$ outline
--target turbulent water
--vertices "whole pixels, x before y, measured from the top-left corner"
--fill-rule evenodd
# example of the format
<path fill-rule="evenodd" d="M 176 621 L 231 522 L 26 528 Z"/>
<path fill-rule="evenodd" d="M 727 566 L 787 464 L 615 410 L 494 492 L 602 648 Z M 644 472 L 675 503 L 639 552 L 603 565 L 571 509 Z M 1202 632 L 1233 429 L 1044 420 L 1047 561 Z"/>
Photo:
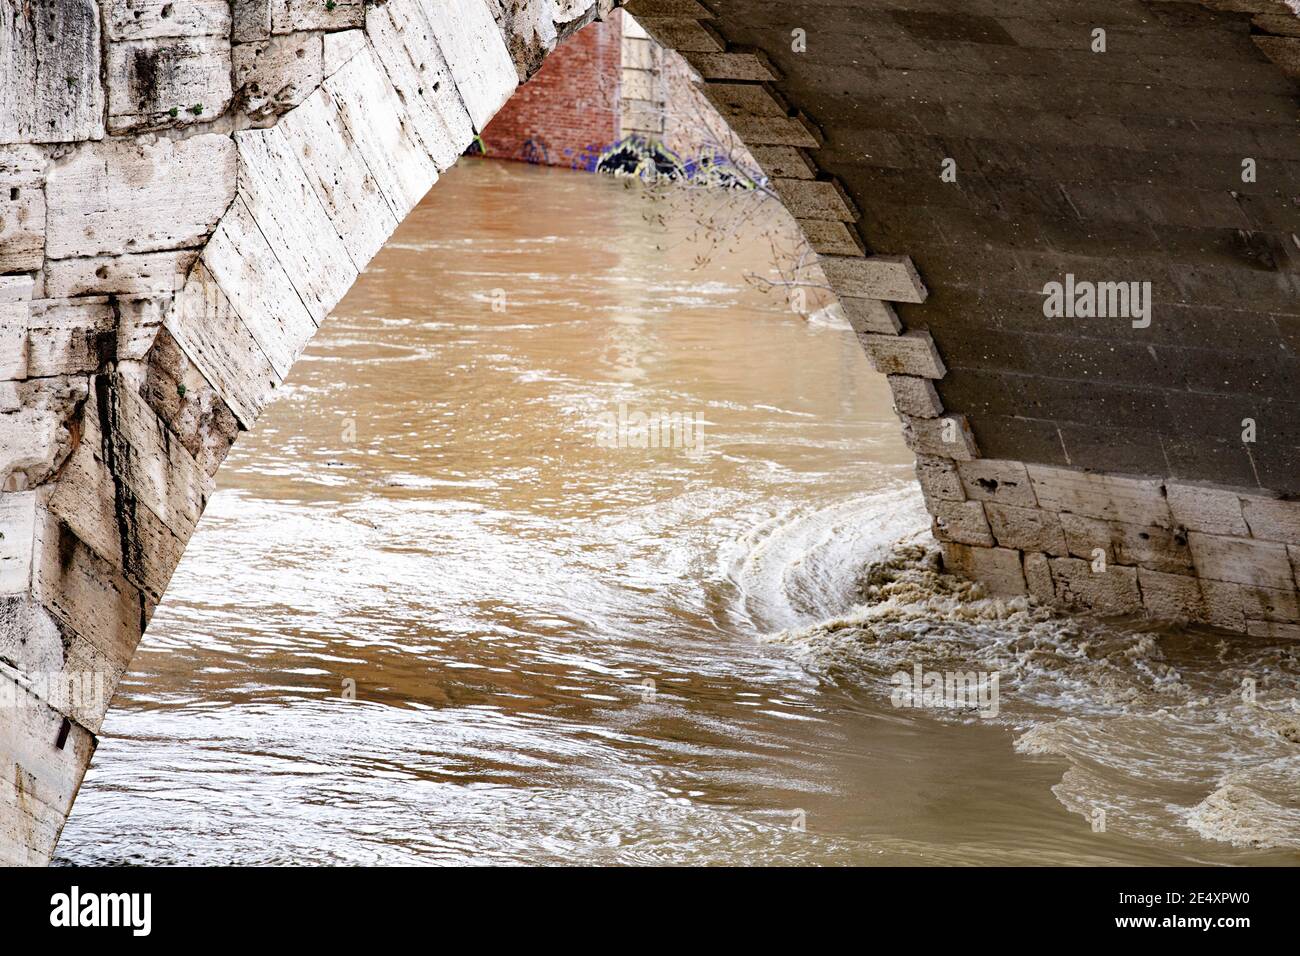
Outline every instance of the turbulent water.
<path fill-rule="evenodd" d="M 939 572 L 886 389 L 844 327 L 795 314 L 762 280 L 790 232 L 780 212 L 753 199 L 699 192 L 649 200 L 635 187 L 595 176 L 478 161 L 453 169 L 402 227 L 313 342 L 277 401 L 238 445 L 116 702 L 60 849 L 61 861 L 85 863 L 1300 863 L 1300 708 L 1295 645 L 1060 617 L 1018 601 L 996 601 Z M 996 675 L 995 708 L 914 693 L 926 672 Z M 672 415 L 679 447 L 651 447 L 641 423 Z"/>

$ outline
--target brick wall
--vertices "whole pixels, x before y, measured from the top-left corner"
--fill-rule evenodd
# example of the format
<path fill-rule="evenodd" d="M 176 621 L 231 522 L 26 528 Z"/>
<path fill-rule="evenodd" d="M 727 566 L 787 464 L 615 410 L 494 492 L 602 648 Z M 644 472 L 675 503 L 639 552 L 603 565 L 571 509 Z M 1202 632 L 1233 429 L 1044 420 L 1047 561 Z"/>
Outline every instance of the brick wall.
<path fill-rule="evenodd" d="M 524 84 L 484 130 L 482 138 L 487 156 L 584 169 L 591 168 L 601 151 L 619 138 L 619 88 L 621 28 L 617 12 L 605 20 L 587 26 L 553 51 L 537 74 Z"/>

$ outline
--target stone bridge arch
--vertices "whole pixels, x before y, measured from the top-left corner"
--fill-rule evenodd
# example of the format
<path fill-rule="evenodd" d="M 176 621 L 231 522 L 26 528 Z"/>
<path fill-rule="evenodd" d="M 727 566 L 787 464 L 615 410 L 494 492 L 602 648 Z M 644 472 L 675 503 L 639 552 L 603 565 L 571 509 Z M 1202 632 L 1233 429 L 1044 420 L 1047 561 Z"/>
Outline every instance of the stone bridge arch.
<path fill-rule="evenodd" d="M 1252 634 L 1300 637 L 1295 574 L 1300 559 L 1300 427 L 1300 163 L 1295 140 L 1300 23 L 1284 0 L 861 0 L 773 5 L 756 0 L 628 0 L 651 34 L 682 53 L 801 225 L 876 368 L 888 375 L 948 565 L 1001 591 L 1111 612 L 1202 622 Z M 615 7 L 613 0 L 252 0 L 61 0 L 40 6 L 0 0 L 0 470 L 0 862 L 47 863 L 90 760 L 107 705 L 213 489 L 213 476 L 240 429 L 250 428 L 314 332 L 389 235 L 559 40 Z M 1043 287 L 1069 274 L 1081 281 L 1150 281 L 1152 322 L 1138 328 L 1122 317 L 1044 318 Z M 1259 440 L 1242 442 L 1242 419 L 1253 419 Z M 1095 574 L 1091 558 L 1100 549 L 1109 570 Z"/>

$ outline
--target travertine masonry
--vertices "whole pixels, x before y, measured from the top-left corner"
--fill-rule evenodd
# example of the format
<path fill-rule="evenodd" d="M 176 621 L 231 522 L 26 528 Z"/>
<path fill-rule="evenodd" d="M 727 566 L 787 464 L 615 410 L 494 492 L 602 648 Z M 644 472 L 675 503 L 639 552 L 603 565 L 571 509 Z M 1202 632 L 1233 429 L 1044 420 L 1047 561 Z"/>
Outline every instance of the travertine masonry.
<path fill-rule="evenodd" d="M 202 0 L 181 4 L 136 0 L 57 0 L 48 4 L 0 4 L 0 453 L 0 862 L 47 862 L 92 752 L 105 709 L 213 491 L 214 475 L 240 429 L 251 426 L 315 331 L 389 235 L 555 43 L 613 5 L 589 0 L 541 0 L 505 5 L 479 0 L 338 0 Z M 87 679 L 98 682 L 95 694 L 54 694 L 54 688 Z"/>
<path fill-rule="evenodd" d="M 1300 638 L 1300 503 L 1298 319 L 1295 17 L 1279 0 L 1121 0 L 931 3 L 876 0 L 789 6 L 746 0 L 628 0 L 649 33 L 680 48 L 715 106 L 790 205 L 871 361 L 888 376 L 947 565 L 1001 593 L 1107 612 L 1204 623 L 1263 638 Z M 213 478 L 239 431 L 252 426 L 313 334 L 390 233 L 558 41 L 615 6 L 612 0 L 99 0 L 0 1 L 0 701 L 0 862 L 47 863 L 90 758 L 109 701 L 213 490 Z M 1135 267 L 1153 278 L 1159 319 L 1146 327 L 1092 323 L 1044 328 L 1039 292 L 1045 277 Z M 1080 47 L 1085 26 L 1105 20 L 1119 54 L 1102 58 Z M 50 687 L 90 677 L 99 691 L 66 697 Z M 790 26 L 809 24 L 809 53 L 791 49 Z M 1253 418 L 1268 442 L 1241 442 L 1242 418 Z M 1256 160 L 1265 177 L 1242 181 L 1242 155 Z M 957 181 L 939 178 L 942 160 L 956 161 Z"/>

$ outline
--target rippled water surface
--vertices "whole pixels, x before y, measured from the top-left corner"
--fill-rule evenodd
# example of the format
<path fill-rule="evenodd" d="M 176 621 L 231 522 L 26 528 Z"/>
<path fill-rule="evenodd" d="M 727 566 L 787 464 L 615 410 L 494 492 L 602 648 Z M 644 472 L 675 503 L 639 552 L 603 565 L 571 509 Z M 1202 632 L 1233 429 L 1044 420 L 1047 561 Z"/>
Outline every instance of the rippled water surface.
<path fill-rule="evenodd" d="M 59 852 L 62 861 L 176 863 L 1068 863 L 1297 862 L 1300 843 L 1295 649 L 1215 636 L 1088 624 L 985 598 L 937 572 L 922 547 L 926 522 L 883 379 L 871 372 L 849 330 L 795 313 L 746 274 L 767 274 L 786 221 L 767 206 L 747 211 L 748 227 L 711 242 L 694 225 L 712 198 L 647 202 L 637 190 L 597 176 L 478 161 L 453 169 L 409 218 L 312 343 L 276 402 L 239 444 L 118 696 Z M 1001 673 L 998 718 L 892 707 L 888 675 L 915 665 Z M 704 449 L 602 447 L 601 430 L 620 411 L 701 416 Z M 1239 699 L 1244 678 L 1257 681 L 1254 704 Z"/>

